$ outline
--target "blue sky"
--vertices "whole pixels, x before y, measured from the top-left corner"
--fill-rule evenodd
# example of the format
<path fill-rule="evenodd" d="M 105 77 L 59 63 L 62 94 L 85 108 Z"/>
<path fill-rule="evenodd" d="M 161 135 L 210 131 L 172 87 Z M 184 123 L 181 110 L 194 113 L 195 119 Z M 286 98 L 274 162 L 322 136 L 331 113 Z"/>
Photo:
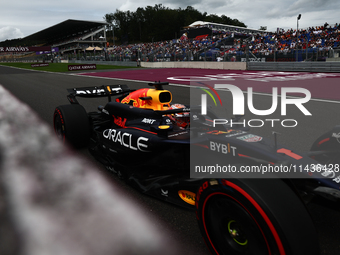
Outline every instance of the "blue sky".
<path fill-rule="evenodd" d="M 180 8 L 184 9 L 189 5 L 202 12 L 206 12 L 209 14 L 225 15 L 233 19 L 237 19 L 243 22 L 250 28 L 258 29 L 262 26 L 266 26 L 269 31 L 275 31 L 277 27 L 286 29 L 291 28 L 296 28 L 298 13 L 302 14 L 299 24 L 300 28 L 323 25 L 326 21 L 330 24 L 340 23 L 340 0 L 288 0 L 284 1 L 262 0 L 186 0 L 166 0 L 160 4 L 167 7 L 174 9 Z M 121 1 L 103 0 L 92 1 L 74 0 L 70 1 L 62 0 L 54 1 L 32 0 L 28 1 L 24 0 L 14 0 L 2 2 L 0 12 L 0 41 L 24 37 L 59 23 L 68 19 L 73 19 L 97 21 L 103 21 L 104 14 L 113 13 L 118 9 L 124 11 L 134 11 L 139 7 L 153 6 L 161 3 L 151 0 L 140 1 L 134 0 Z"/>

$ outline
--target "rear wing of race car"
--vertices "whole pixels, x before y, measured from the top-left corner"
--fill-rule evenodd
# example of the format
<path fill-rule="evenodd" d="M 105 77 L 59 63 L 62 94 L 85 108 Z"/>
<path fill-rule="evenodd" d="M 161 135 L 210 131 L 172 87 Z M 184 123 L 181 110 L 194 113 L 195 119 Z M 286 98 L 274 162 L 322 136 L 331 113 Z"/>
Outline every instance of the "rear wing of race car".
<path fill-rule="evenodd" d="M 110 102 L 111 100 L 111 96 L 115 96 L 120 95 L 134 91 L 134 90 L 129 89 L 127 85 L 104 85 L 100 86 L 84 87 L 73 88 L 67 89 L 67 90 L 69 94 L 67 97 L 70 103 L 73 104 L 79 104 L 76 98 L 77 97 L 89 98 L 108 97 L 108 101 Z"/>

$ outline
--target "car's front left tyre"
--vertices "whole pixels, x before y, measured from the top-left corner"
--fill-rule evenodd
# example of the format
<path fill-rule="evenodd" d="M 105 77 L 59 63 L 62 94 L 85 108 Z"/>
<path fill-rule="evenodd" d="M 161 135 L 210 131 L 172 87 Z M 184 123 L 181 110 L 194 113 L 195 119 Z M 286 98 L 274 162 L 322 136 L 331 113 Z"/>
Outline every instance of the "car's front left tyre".
<path fill-rule="evenodd" d="M 90 124 L 88 116 L 83 106 L 76 104 L 71 104 L 69 105 L 62 105 L 55 108 L 53 119 L 53 123 L 55 132 L 57 136 L 63 143 L 67 143 L 77 149 L 85 147 L 88 145 L 90 138 Z"/>

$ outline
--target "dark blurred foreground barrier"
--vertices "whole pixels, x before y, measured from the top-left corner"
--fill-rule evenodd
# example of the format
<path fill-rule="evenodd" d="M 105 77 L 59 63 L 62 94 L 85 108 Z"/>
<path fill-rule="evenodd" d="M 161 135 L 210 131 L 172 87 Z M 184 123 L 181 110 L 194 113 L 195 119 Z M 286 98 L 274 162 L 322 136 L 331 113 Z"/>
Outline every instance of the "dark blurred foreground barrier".
<path fill-rule="evenodd" d="M 169 237 L 169 233 L 160 232 L 154 220 L 147 217 L 144 211 L 138 207 L 117 188 L 107 181 L 101 173 L 93 165 L 77 155 L 57 141 L 53 133 L 29 108 L 18 101 L 0 85 L 0 255 L 76 255 L 149 254 L 180 254 L 177 244 Z"/>

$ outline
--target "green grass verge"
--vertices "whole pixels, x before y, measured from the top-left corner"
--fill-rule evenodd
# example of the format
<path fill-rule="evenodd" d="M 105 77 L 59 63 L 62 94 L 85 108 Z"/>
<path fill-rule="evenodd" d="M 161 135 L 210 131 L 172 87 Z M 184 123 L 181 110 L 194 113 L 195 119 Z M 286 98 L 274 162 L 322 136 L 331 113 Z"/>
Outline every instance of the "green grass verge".
<path fill-rule="evenodd" d="M 36 63 L 9 63 L 1 63 L 0 61 L 0 65 L 15 67 L 19 68 L 36 70 L 54 72 L 75 72 L 73 71 L 68 71 L 68 66 L 71 65 L 77 65 L 79 64 L 65 63 L 49 63 L 49 66 L 39 67 L 31 67 L 31 64 L 38 64 Z M 97 70 L 120 69 L 136 68 L 137 67 L 125 66 L 105 65 L 96 64 Z M 82 72 L 87 72 L 92 70 L 82 70 Z"/>

